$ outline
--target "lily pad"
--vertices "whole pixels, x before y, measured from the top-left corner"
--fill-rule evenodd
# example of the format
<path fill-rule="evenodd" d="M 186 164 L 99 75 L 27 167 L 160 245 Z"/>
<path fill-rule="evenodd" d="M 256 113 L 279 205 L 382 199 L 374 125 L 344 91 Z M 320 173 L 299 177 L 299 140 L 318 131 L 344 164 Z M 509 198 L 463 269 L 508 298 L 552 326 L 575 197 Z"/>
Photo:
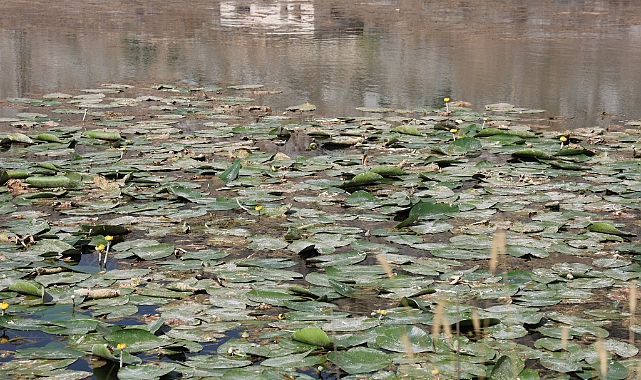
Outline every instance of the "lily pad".
<path fill-rule="evenodd" d="M 386 367 L 392 363 L 392 360 L 390 356 L 378 350 L 361 347 L 356 347 L 346 351 L 334 351 L 327 355 L 328 359 L 345 371 L 351 374 L 358 374 L 367 373 L 379 370 Z"/>

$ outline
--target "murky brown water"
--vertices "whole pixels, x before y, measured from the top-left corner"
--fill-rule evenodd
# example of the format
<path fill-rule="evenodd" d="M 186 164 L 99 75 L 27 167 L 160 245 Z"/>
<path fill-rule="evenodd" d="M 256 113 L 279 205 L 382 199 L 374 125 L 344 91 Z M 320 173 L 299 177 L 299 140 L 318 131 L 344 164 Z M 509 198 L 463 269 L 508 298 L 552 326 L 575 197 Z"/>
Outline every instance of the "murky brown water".
<path fill-rule="evenodd" d="M 0 99 L 97 86 L 103 83 L 153 84 L 182 82 L 189 85 L 264 84 L 264 90 L 283 91 L 279 94 L 255 96 L 258 104 L 270 105 L 276 111 L 307 101 L 317 105 L 317 116 L 359 116 L 356 106 L 412 108 L 423 106 L 442 106 L 442 97 L 470 101 L 478 111 L 486 104 L 505 101 L 521 107 L 547 109 L 546 118 L 559 117 L 560 121 L 544 121 L 560 128 L 612 124 L 613 118 L 599 116 L 603 112 L 625 119 L 641 119 L 641 19 L 641 2 L 629 0 L 590 1 L 576 0 L 493 0 L 489 1 L 437 0 L 386 0 L 367 2 L 321 0 L 299 1 L 133 1 L 107 0 L 98 2 L 5 0 L 0 3 Z M 0 107 L 0 116 L 10 116 L 18 110 Z"/>

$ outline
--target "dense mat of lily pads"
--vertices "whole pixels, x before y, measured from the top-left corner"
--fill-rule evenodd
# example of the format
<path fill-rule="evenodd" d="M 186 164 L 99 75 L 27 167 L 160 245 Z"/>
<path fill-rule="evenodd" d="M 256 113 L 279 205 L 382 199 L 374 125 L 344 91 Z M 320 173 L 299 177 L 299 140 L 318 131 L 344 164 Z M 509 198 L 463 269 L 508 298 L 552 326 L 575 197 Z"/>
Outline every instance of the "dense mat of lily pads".
<path fill-rule="evenodd" d="M 639 369 L 635 333 L 641 330 L 634 317 L 637 281 L 641 270 L 634 256 L 641 251 L 637 236 L 641 189 L 641 165 L 635 147 L 639 140 L 638 122 L 632 120 L 613 129 L 588 128 L 562 133 L 530 127 L 538 112 L 503 104 L 489 105 L 484 113 L 474 112 L 459 101 L 416 110 L 362 109 L 352 118 L 313 118 L 313 104 L 293 105 L 284 115 L 272 116 L 269 107 L 254 105 L 252 94 L 264 94 L 258 86 L 183 88 L 165 85 L 147 89 L 116 84 L 69 94 L 55 93 L 36 98 L 7 99 L 1 106 L 20 110 L 14 118 L 0 118 L 0 268 L 2 377 L 74 379 L 89 377 L 130 379 L 175 378 L 273 379 L 294 378 L 419 378 L 450 379 L 629 378 Z"/>

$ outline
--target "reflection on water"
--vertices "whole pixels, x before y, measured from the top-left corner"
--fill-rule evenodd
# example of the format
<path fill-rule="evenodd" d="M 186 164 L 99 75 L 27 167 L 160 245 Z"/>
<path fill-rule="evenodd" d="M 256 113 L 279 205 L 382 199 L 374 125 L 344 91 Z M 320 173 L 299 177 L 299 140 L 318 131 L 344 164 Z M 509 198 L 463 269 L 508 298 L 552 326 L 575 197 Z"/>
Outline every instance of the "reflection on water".
<path fill-rule="evenodd" d="M 641 3 L 629 0 L 608 1 L 554 0 L 534 2 L 523 0 L 496 0 L 481 2 L 447 0 L 384 0 L 362 3 L 328 0 L 287 1 L 251 0 L 158 2 L 146 0 L 131 2 L 116 0 L 89 3 L 34 1 L 6 0 L 0 6 L 3 16 L 0 20 L 0 98 L 24 96 L 89 87 L 116 82 L 143 85 L 166 82 L 194 85 L 264 84 L 266 90 L 283 91 L 277 95 L 255 95 L 257 104 L 270 105 L 276 111 L 307 101 L 317 105 L 316 114 L 324 116 L 359 116 L 356 106 L 410 108 L 442 105 L 442 97 L 471 101 L 479 111 L 486 104 L 504 101 L 523 107 L 549 110 L 547 116 L 565 116 L 563 127 L 606 125 L 613 120 L 597 116 L 603 112 L 627 118 L 641 119 L 641 53 Z"/>

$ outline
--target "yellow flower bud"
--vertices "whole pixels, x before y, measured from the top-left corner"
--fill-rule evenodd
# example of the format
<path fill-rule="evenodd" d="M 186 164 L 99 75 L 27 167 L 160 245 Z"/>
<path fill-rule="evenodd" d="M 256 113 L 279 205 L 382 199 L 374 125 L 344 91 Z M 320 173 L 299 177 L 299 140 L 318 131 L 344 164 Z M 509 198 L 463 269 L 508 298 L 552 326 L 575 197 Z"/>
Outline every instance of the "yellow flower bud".
<path fill-rule="evenodd" d="M 106 235 L 108 236 L 105 236 L 105 240 L 110 241 L 111 241 L 115 238 L 114 237 L 110 235 Z"/>
<path fill-rule="evenodd" d="M 96 250 L 101 251 L 105 250 L 105 248 L 106 248 L 104 244 L 100 243 L 102 244 L 98 244 L 96 247 Z"/>
<path fill-rule="evenodd" d="M 450 102 L 450 98 L 449 97 L 445 97 L 444 100 L 445 104 L 446 103 Z"/>
<path fill-rule="evenodd" d="M 437 369 L 433 369 L 432 372 L 433 375 L 437 375 L 439 374 L 439 370 Z"/>
<path fill-rule="evenodd" d="M 9 304 L 6 302 L 1 302 L 0 305 L 0 309 L 4 311 L 5 310 L 9 308 Z"/>
<path fill-rule="evenodd" d="M 450 129 L 450 132 L 453 133 L 457 133 L 458 131 L 458 129 L 454 128 Z"/>
<path fill-rule="evenodd" d="M 117 349 L 119 350 L 123 350 L 127 345 L 124 343 L 120 343 L 117 345 Z"/>
<path fill-rule="evenodd" d="M 567 141 L 567 137 L 566 136 L 562 136 L 558 139 L 562 142 L 566 142 Z"/>

